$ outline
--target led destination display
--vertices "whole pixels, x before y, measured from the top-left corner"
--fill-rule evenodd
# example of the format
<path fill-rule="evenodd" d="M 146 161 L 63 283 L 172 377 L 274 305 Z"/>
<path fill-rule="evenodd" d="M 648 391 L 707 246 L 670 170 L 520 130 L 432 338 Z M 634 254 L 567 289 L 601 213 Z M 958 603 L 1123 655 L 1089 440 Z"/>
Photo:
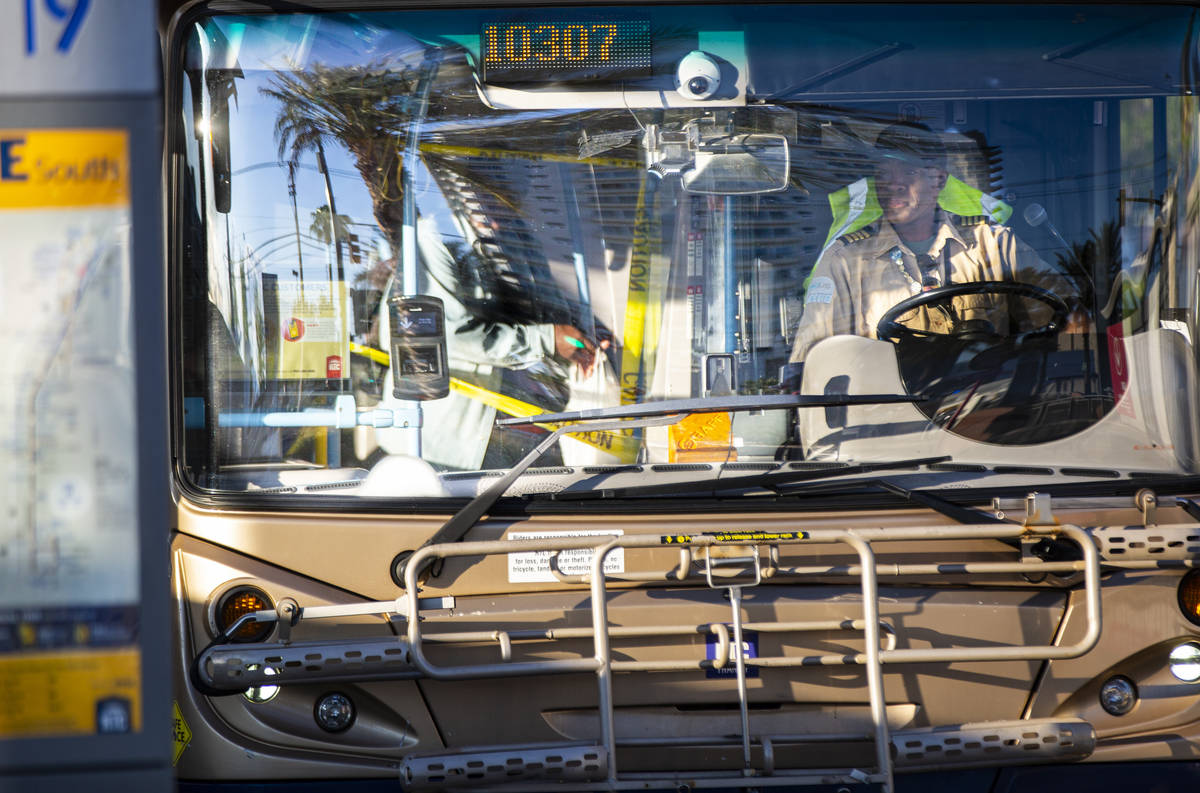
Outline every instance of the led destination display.
<path fill-rule="evenodd" d="M 481 31 L 481 53 L 484 81 L 491 84 L 509 84 L 631 79 L 649 76 L 651 69 L 651 42 L 648 19 L 607 20 L 553 21 L 511 21 L 485 23 Z"/>

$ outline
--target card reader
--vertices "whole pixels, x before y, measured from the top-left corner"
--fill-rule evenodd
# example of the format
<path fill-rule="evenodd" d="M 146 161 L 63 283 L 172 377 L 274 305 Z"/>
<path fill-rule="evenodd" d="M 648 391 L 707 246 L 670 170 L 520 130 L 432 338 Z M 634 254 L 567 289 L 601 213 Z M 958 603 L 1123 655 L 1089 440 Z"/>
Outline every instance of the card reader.
<path fill-rule="evenodd" d="M 449 385 L 443 303 L 439 298 L 428 296 L 397 296 L 389 300 L 391 370 L 393 377 L 393 394 L 398 400 L 428 400 L 444 398 L 449 394 Z"/>

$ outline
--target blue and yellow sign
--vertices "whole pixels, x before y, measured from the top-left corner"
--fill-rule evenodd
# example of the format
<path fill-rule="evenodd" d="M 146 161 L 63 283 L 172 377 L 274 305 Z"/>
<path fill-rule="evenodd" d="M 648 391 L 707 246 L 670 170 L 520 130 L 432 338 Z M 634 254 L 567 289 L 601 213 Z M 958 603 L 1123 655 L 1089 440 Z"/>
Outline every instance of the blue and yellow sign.
<path fill-rule="evenodd" d="M 94 207 L 123 207 L 129 204 L 129 158 L 126 132 L 119 130 L 86 129 L 78 130 L 0 130 L 0 209 Z"/>

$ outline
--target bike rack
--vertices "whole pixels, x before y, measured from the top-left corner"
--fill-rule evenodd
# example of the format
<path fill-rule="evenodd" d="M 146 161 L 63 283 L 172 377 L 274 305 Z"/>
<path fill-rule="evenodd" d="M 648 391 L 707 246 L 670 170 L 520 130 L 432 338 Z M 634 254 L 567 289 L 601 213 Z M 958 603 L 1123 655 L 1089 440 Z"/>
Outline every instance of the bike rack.
<path fill-rule="evenodd" d="M 858 556 L 859 567 L 845 571 L 861 578 L 862 614 L 852 625 L 864 635 L 864 654 L 813 659 L 754 659 L 751 663 L 774 666 L 849 663 L 865 665 L 877 767 L 870 771 L 855 769 L 832 774 L 851 782 L 880 783 L 885 791 L 893 791 L 893 746 L 885 716 L 882 664 L 1016 660 L 1044 660 L 1077 657 L 1089 651 L 1099 639 L 1101 625 L 1099 554 L 1088 533 L 1071 525 L 1036 531 L 1023 526 L 980 526 L 817 530 L 801 532 L 736 532 L 663 537 L 651 535 L 460 543 L 428 547 L 415 554 L 406 574 L 406 591 L 419 591 L 415 573 L 426 560 L 541 550 L 558 551 L 574 548 L 594 549 L 588 584 L 591 591 L 594 657 L 589 658 L 441 667 L 426 658 L 419 609 L 413 600 L 408 600 L 407 635 L 412 664 L 425 676 L 443 680 L 591 671 L 596 675 L 600 721 L 600 750 L 603 761 L 593 765 L 599 787 L 582 789 L 629 789 L 645 786 L 645 778 L 622 779 L 617 768 L 612 689 L 613 672 L 661 668 L 647 663 L 613 661 L 609 655 L 612 629 L 608 626 L 604 560 L 613 549 L 657 548 L 668 544 L 692 549 L 728 545 L 753 547 L 753 555 L 724 561 L 753 564 L 754 581 L 722 584 L 714 580 L 714 559 L 706 554 L 705 574 L 708 585 L 730 590 L 734 647 L 741 648 L 741 588 L 763 580 L 758 546 L 837 542 L 848 545 Z M 1050 572 L 1084 572 L 1086 629 L 1080 641 L 1070 645 L 911 649 L 883 648 L 878 603 L 878 575 L 872 541 L 1013 539 L 1044 534 L 1071 538 L 1082 549 L 1083 563 L 977 563 L 966 566 L 973 573 Z M 998 759 L 983 749 L 984 743 L 1017 749 L 1008 753 L 1029 758 L 1028 739 L 999 734 L 1014 731 L 1041 739 L 1053 734 L 1053 742 L 1040 741 L 1039 746 L 1056 746 L 1058 757 L 1086 757 L 1095 741 L 1089 724 L 1072 720 L 963 725 L 952 736 L 936 729 L 904 732 L 903 742 L 918 745 L 899 747 L 902 761 L 924 761 L 932 741 L 951 739 L 993 761 Z M 744 763 L 743 779 L 716 778 L 714 784 L 761 787 L 771 779 L 750 768 L 751 735 L 743 653 L 735 652 Z M 431 758 L 406 759 L 403 778 L 415 788 L 453 784 L 450 778 L 431 780 L 421 772 Z M 779 776 L 779 785 L 830 780 L 830 773 Z M 828 630 L 828 623 L 791 625 L 794 630 Z M 902 566 L 893 566 L 895 575 L 910 573 Z M 771 738 L 761 745 L 770 753 Z M 467 773 L 461 781 L 474 783 Z"/>
<path fill-rule="evenodd" d="M 295 643 L 253 644 L 210 646 L 197 658 L 197 667 L 206 685 L 225 690 L 323 680 L 425 678 L 449 680 L 583 673 L 595 675 L 600 726 L 598 742 L 566 741 L 539 745 L 467 747 L 434 754 L 405 757 L 400 776 L 409 790 L 483 789 L 540 791 L 645 789 L 654 786 L 762 788 L 781 785 L 874 783 L 892 792 L 894 769 L 963 767 L 1084 758 L 1092 752 L 1096 740 L 1090 724 L 1076 719 L 1032 719 L 890 731 L 886 716 L 882 666 L 895 664 L 1064 659 L 1083 655 L 1097 643 L 1101 632 L 1099 547 L 1109 547 L 1100 530 L 1085 531 L 1075 526 L 989 525 L 817 530 L 788 532 L 737 531 L 688 535 L 617 535 L 451 543 L 424 547 L 415 553 L 405 571 L 406 592 L 419 593 L 417 572 L 435 560 L 539 551 L 592 550 L 590 574 L 558 577 L 564 582 L 590 588 L 592 626 L 504 631 L 428 632 L 422 614 L 431 604 L 413 596 L 377 603 L 317 607 L 288 613 L 292 620 L 372 613 L 403 617 L 405 637 Z M 879 577 L 963 574 L 1052 573 L 1083 577 L 1085 631 L 1074 644 L 902 649 L 879 613 Z M 724 669 L 732 661 L 736 674 L 741 727 L 739 736 L 616 740 L 612 677 L 617 673 L 702 669 L 708 661 L 624 661 L 611 658 L 612 638 L 713 633 L 717 650 L 711 667 Z M 754 733 L 746 688 L 746 667 L 863 665 L 866 674 L 871 728 L 870 734 L 814 735 L 761 735 Z M 726 625 L 609 626 L 608 582 L 686 580 L 696 573 L 696 552 L 701 551 L 705 584 L 730 591 L 732 632 Z M 773 581 L 858 577 L 862 596 L 861 613 L 842 620 L 777 623 L 742 622 L 741 589 L 759 585 L 769 573 Z M 1022 561 L 877 565 L 873 543 L 903 541 L 1029 540 L 1043 537 L 1068 539 L 1081 549 L 1082 559 L 1050 562 L 1027 558 Z M 742 746 L 743 768 L 737 772 L 619 773 L 617 746 L 709 746 L 722 743 Z M 800 632 L 842 630 L 862 635 L 864 652 L 841 655 L 746 658 L 741 650 L 743 630 Z M 774 755 L 781 743 L 866 741 L 874 745 L 873 768 L 776 769 Z M 679 548 L 679 566 L 659 574 L 605 575 L 604 561 L 613 550 Z M 819 543 L 847 545 L 858 558 L 854 565 L 781 567 L 779 547 Z M 593 655 L 553 660 L 511 661 L 513 641 L 591 638 Z M 457 665 L 434 664 L 424 651 L 429 644 L 496 642 L 500 650 L 497 662 Z M 285 620 L 283 613 L 261 612 L 244 618 Z M 752 765 L 752 747 L 758 748 L 762 762 Z M 1133 559 L 1117 561 L 1117 566 L 1146 564 Z"/>

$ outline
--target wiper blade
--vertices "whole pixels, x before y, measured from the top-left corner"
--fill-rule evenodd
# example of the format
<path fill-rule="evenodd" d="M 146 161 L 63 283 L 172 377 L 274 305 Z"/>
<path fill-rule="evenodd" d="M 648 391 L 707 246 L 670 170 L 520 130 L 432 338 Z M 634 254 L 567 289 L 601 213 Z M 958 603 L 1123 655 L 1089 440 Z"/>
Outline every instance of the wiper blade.
<path fill-rule="evenodd" d="M 893 394 L 841 395 L 807 395 L 778 394 L 774 395 L 752 395 L 664 400 L 594 409 L 498 419 L 497 426 L 515 426 L 544 423 L 626 418 L 640 418 L 653 416 L 810 407 L 830 407 L 903 403 L 915 403 L 925 399 L 920 395 Z"/>
<path fill-rule="evenodd" d="M 838 479 L 856 474 L 877 471 L 909 468 L 946 462 L 952 459 L 948 456 L 933 457 L 854 464 L 818 470 L 799 470 L 775 471 L 710 480 L 697 480 L 675 483 L 634 486 L 596 491 L 566 491 L 550 494 L 550 498 L 555 501 L 592 500 L 598 498 L 638 498 L 650 496 L 685 494 L 702 494 L 713 495 L 755 489 L 773 490 L 781 494 L 787 494 L 788 486 L 834 478 Z"/>
<path fill-rule="evenodd" d="M 1010 524 L 1016 521 L 998 518 L 994 514 L 959 505 L 924 490 L 906 489 L 886 479 L 868 478 L 851 482 L 855 487 L 882 490 L 897 496 L 912 504 L 921 505 L 952 519 L 963 525 L 988 524 Z M 789 495 L 798 495 L 802 493 L 821 494 L 829 492 L 831 482 L 822 482 L 819 486 L 810 487 L 803 483 L 783 490 Z"/>
<path fill-rule="evenodd" d="M 497 424 L 503 426 L 567 422 L 553 431 L 493 485 L 472 499 L 417 549 L 402 552 L 392 559 L 390 571 L 394 583 L 405 589 L 408 561 L 414 553 L 427 546 L 460 541 L 520 476 L 564 435 L 582 429 L 608 431 L 670 425 L 691 414 L 799 407 L 820 407 L 921 401 L 919 396 L 886 394 L 882 395 L 760 395 L 670 400 L 581 411 L 497 420 Z M 419 578 L 423 569 L 415 572 Z"/>

